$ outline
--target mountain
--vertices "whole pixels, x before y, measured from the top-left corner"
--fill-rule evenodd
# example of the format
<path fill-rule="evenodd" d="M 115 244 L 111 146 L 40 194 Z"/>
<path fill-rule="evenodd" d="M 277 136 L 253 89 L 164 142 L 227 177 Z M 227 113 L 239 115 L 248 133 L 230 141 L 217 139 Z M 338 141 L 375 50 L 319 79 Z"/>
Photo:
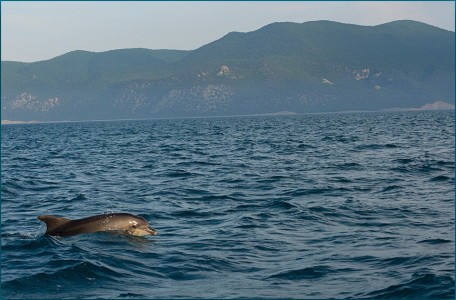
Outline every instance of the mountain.
<path fill-rule="evenodd" d="M 70 120 L 197 116 L 270 113 L 289 111 L 298 113 L 352 110 L 377 110 L 398 107 L 419 107 L 438 101 L 454 103 L 455 92 L 454 81 L 454 33 L 416 21 L 397 21 L 376 26 L 362 26 L 325 21 L 301 23 L 274 23 L 248 33 L 232 32 L 217 40 L 192 51 L 133 49 L 116 50 L 98 53 L 74 51 L 49 60 L 32 63 L 2 62 L 2 119 L 19 120 Z"/>

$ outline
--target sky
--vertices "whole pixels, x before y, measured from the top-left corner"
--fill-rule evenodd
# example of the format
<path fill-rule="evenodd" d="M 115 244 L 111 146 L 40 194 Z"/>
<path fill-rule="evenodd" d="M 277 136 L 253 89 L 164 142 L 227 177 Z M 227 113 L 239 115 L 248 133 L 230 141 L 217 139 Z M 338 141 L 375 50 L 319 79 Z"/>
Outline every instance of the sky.
<path fill-rule="evenodd" d="M 225 2 L 170 2 L 122 1 L 78 2 L 38 1 L 26 2 L 1 1 L 1 60 L 29 62 L 44 60 L 75 50 L 84 50 L 98 52 L 116 49 L 129 48 L 169 49 L 192 50 L 218 39 L 232 31 L 247 32 L 256 30 L 270 23 L 286 21 L 301 23 L 309 21 L 326 20 L 362 25 L 376 25 L 392 21 L 405 19 L 420 21 L 448 30 L 455 31 L 455 5 L 453 1 L 429 2 L 425 1 L 385 2 L 374 1 L 346 2 L 269 1 Z"/>

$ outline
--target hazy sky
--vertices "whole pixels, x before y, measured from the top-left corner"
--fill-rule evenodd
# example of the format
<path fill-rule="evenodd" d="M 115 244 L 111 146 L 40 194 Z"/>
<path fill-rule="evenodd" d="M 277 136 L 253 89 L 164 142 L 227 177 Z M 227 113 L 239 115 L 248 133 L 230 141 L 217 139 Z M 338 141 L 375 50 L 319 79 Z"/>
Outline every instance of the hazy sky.
<path fill-rule="evenodd" d="M 407 19 L 420 21 L 449 30 L 454 31 L 455 23 L 455 5 L 453 1 L 431 2 L 285 2 L 138 2 L 25 2 L 1 1 L 1 59 L 27 62 L 48 59 L 73 50 L 103 51 L 124 48 L 177 49 L 194 49 L 219 38 L 232 31 L 246 32 L 255 30 L 270 23 L 281 21 L 303 22 L 315 20 L 329 20 L 362 25 L 376 25 L 394 20 Z"/>

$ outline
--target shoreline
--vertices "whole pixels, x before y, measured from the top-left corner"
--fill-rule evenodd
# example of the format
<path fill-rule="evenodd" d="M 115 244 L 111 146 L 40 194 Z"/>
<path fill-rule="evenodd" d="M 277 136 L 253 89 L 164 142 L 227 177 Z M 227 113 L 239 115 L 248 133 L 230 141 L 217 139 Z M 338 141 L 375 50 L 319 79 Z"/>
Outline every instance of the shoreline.
<path fill-rule="evenodd" d="M 319 114 L 332 114 L 359 113 L 372 113 L 395 112 L 418 111 L 441 111 L 454 110 L 454 108 L 427 109 L 419 108 L 390 108 L 392 109 L 370 110 L 350 110 L 344 111 L 322 112 L 301 113 L 297 113 L 289 111 L 278 112 L 272 113 L 250 114 L 238 115 L 216 116 L 190 117 L 170 117 L 154 118 L 124 119 L 116 119 L 84 120 L 71 120 L 49 121 L 40 121 L 34 120 L 30 121 L 10 120 L 1 120 L 1 125 L 11 125 L 30 124 L 53 123 L 65 123 L 88 122 L 98 122 L 121 121 L 130 121 L 153 120 L 191 119 L 208 118 L 219 118 L 242 117 L 250 117 L 273 116 L 291 116 L 296 115 Z"/>

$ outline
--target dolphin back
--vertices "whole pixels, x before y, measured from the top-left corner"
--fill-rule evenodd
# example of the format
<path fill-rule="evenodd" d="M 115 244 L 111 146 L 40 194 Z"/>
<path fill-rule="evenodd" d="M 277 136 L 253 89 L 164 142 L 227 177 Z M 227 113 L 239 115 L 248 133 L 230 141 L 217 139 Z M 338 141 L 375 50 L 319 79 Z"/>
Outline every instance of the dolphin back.
<path fill-rule="evenodd" d="M 70 219 L 63 218 L 50 215 L 41 215 L 43 216 L 38 216 L 37 218 L 45 223 L 47 227 L 46 232 L 46 234 L 52 233 L 52 232 L 59 227 L 64 225 L 71 221 Z"/>

